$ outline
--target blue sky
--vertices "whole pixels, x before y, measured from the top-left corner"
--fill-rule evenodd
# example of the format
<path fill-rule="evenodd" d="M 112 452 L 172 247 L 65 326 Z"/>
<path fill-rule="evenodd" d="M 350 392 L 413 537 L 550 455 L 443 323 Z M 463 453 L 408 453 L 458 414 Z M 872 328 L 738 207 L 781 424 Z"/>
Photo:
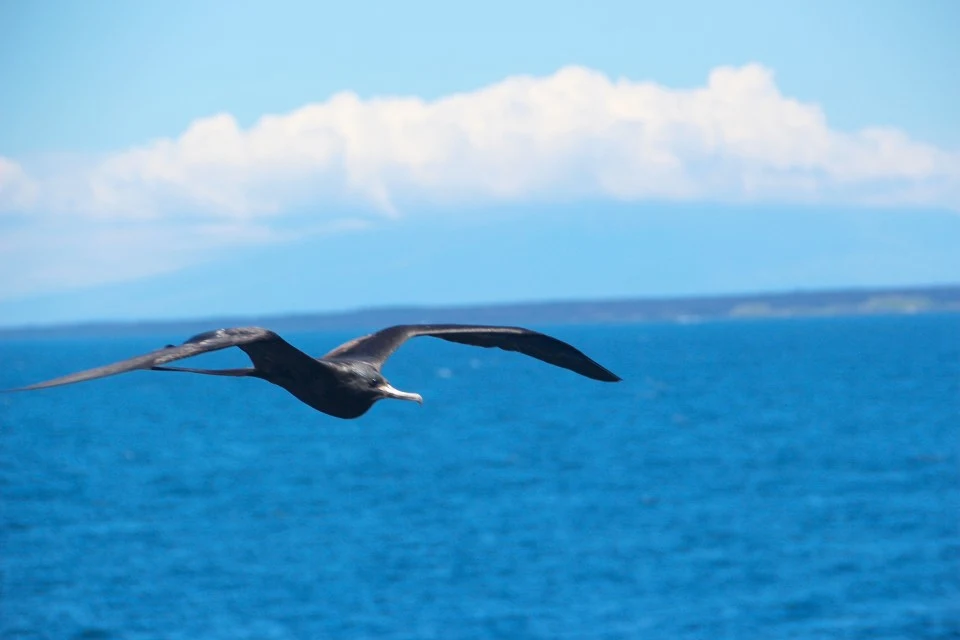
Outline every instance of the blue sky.
<path fill-rule="evenodd" d="M 960 282 L 960 88 L 953 78 L 960 53 L 951 25 L 960 23 L 960 7 L 952 2 L 725 2 L 561 2 L 409 3 L 209 2 L 130 3 L 61 1 L 47 4 L 5 3 L 0 10 L 0 309 L 0 324 L 326 310 L 385 304 L 434 304 Z"/>

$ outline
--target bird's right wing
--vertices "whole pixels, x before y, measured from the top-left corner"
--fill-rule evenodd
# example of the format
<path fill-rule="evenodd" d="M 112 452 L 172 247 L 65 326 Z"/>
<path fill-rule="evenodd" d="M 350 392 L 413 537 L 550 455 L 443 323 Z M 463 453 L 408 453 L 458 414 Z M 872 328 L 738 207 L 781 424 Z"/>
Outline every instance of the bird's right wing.
<path fill-rule="evenodd" d="M 478 325 L 437 324 L 433 325 L 397 325 L 352 340 L 336 348 L 324 356 L 324 359 L 356 359 L 366 361 L 379 367 L 408 339 L 419 336 L 429 336 L 467 345 L 517 352 L 596 380 L 611 382 L 619 381 L 620 377 L 594 361 L 576 348 L 556 338 L 528 329 L 517 327 Z"/>
<path fill-rule="evenodd" d="M 110 376 L 137 370 L 144 370 L 182 359 L 235 346 L 239 347 L 245 351 L 259 368 L 259 360 L 268 366 L 275 360 L 284 358 L 299 361 L 313 361 L 310 357 L 289 344 L 272 331 L 257 327 L 219 329 L 203 333 L 191 338 L 179 346 L 170 345 L 143 355 L 100 367 L 71 374 L 62 377 L 7 391 L 26 391 L 66 385 Z M 232 375 L 228 373 L 219 375 Z"/>

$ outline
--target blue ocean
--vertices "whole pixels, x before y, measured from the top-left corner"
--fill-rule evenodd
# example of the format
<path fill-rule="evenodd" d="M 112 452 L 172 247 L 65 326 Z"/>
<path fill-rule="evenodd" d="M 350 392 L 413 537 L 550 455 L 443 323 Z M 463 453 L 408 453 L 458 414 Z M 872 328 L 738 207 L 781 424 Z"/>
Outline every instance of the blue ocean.
<path fill-rule="evenodd" d="M 622 384 L 602 384 L 515 354 L 420 338 L 406 343 L 384 370 L 396 388 L 422 393 L 426 403 L 381 402 L 358 421 L 340 421 L 311 410 L 280 389 L 260 381 L 144 371 L 52 390 L 0 395 L 0 637 L 66 639 L 589 639 L 960 638 L 960 316 L 916 316 L 538 328 L 570 342 L 624 378 Z M 8 340 L 0 342 L 0 388 L 21 385 L 131 356 L 189 336 L 158 335 L 108 340 Z M 290 343 L 318 356 L 355 333 L 285 334 Z M 195 366 L 246 366 L 238 351 L 204 355 Z"/>

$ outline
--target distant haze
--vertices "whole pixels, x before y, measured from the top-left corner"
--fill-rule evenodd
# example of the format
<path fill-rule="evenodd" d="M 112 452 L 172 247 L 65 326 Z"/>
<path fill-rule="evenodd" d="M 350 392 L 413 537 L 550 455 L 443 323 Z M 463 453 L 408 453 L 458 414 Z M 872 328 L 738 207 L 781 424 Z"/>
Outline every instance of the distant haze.
<path fill-rule="evenodd" d="M 378 308 L 329 313 L 252 317 L 229 317 L 156 322 L 94 323 L 25 327 L 0 329 L 0 338 L 53 337 L 69 337 L 193 333 L 213 328 L 256 324 L 281 331 L 364 330 L 405 323 L 456 323 L 545 325 L 650 322 L 694 322 L 724 319 L 774 318 L 941 313 L 960 313 L 960 285 L 940 287 L 784 293 L 714 297 L 569 301 L 454 307 L 408 307 Z"/>

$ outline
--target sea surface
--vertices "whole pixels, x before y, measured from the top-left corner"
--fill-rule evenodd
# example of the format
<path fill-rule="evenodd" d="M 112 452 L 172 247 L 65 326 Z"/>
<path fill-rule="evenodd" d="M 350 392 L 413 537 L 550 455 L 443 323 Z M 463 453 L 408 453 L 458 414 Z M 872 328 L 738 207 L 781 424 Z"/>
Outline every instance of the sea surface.
<path fill-rule="evenodd" d="M 97 639 L 321 639 L 325 638 L 760 639 L 798 638 L 941 639 L 960 636 L 960 316 L 915 316 L 586 327 L 539 327 L 571 342 L 626 379 L 620 384 L 599 383 L 518 355 L 419 338 L 403 346 L 384 371 L 397 388 L 423 393 L 425 404 L 382 402 L 360 420 L 342 421 L 315 412 L 264 381 L 144 371 L 57 389 L 0 396 L 0 638 Z M 0 388 L 19 385 L 125 358 L 189 336 L 161 335 L 115 339 L 0 341 Z M 327 333 L 286 335 L 298 347 L 319 355 L 351 335 Z M 199 365 L 241 365 L 242 352 L 222 352 L 193 360 Z"/>

